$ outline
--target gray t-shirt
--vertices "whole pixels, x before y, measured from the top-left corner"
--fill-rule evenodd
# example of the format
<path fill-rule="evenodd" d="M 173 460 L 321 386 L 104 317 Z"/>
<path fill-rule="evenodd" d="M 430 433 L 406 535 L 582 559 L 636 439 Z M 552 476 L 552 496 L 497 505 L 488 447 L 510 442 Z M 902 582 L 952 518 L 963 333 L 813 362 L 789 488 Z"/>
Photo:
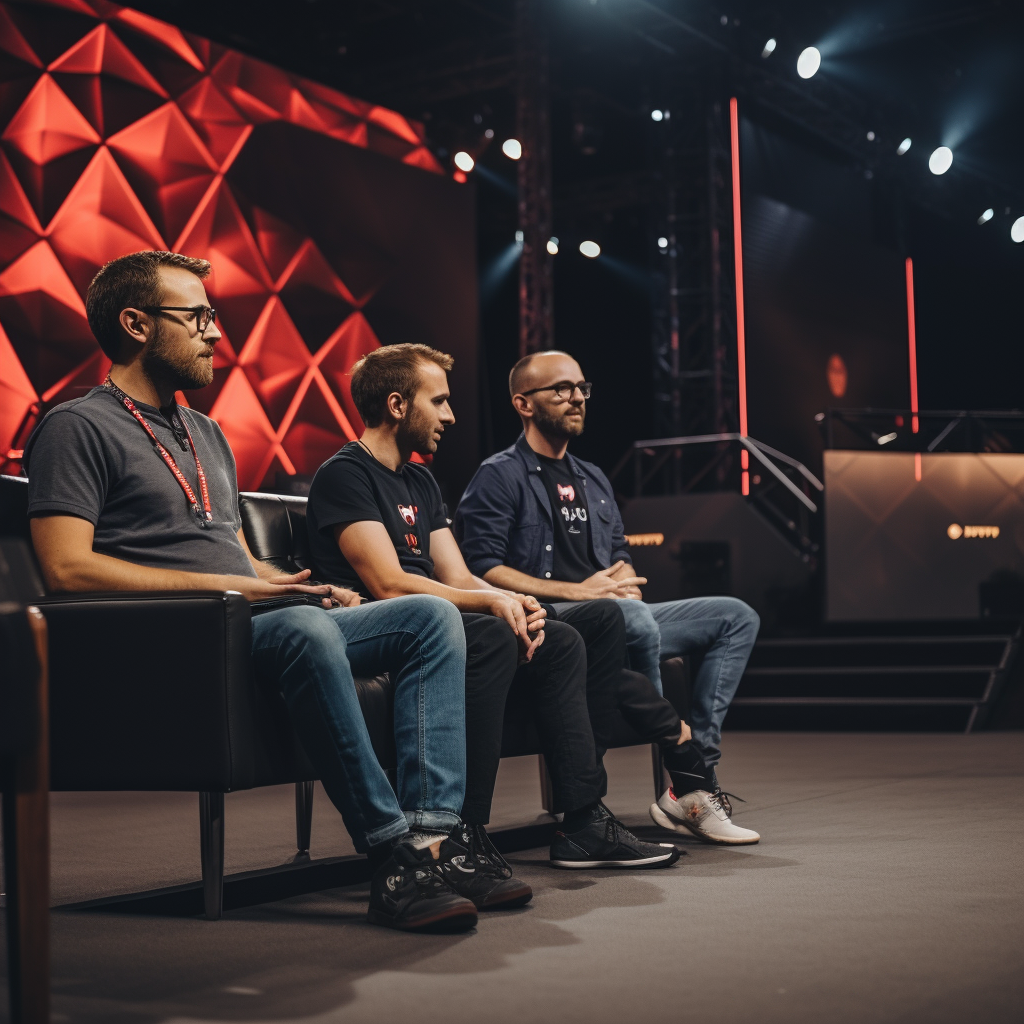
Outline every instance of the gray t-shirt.
<path fill-rule="evenodd" d="M 187 424 L 206 476 L 214 521 L 204 528 L 192 514 L 184 491 L 141 426 L 114 395 L 99 386 L 82 397 L 56 407 L 47 414 L 28 442 L 23 463 L 29 479 L 29 517 L 52 513 L 79 516 L 95 525 L 93 550 L 148 567 L 215 574 L 256 575 L 236 534 L 240 526 L 235 460 L 220 427 L 208 417 L 190 408 L 178 407 Z M 183 451 L 167 415 L 156 408 L 136 402 L 137 407 L 202 502 L 195 462 L 186 441 Z"/>

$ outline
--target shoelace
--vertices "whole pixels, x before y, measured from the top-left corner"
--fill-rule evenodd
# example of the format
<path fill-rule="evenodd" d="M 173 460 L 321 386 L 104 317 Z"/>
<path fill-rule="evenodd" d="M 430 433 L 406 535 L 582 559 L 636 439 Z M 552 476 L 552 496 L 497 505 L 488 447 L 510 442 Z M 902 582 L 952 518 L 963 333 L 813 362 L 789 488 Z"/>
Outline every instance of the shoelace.
<path fill-rule="evenodd" d="M 469 827 L 470 841 L 469 855 L 472 860 L 492 867 L 507 878 L 512 877 L 512 870 L 510 866 L 490 840 L 482 825 L 474 825 Z"/>
<path fill-rule="evenodd" d="M 722 790 L 719 788 L 709 795 L 710 801 L 724 811 L 731 818 L 733 811 L 731 800 L 736 800 L 740 802 L 746 802 L 744 799 Z"/>

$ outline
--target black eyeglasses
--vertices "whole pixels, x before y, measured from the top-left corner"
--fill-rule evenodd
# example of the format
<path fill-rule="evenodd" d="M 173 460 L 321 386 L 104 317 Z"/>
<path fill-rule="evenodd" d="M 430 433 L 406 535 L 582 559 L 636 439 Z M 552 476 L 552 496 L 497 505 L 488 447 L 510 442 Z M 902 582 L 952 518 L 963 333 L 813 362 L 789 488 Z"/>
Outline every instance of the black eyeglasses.
<path fill-rule="evenodd" d="M 584 400 L 590 399 L 593 386 L 591 382 L 583 381 L 574 383 L 569 381 L 560 381 L 553 385 L 531 389 L 521 393 L 524 397 L 541 391 L 554 391 L 559 400 L 567 400 L 571 399 L 576 390 L 579 390 Z"/>
<path fill-rule="evenodd" d="M 200 334 L 204 332 L 216 317 L 216 310 L 206 306 L 199 305 L 192 307 L 152 306 L 138 307 L 146 312 L 157 314 L 166 311 L 192 312 L 196 317 L 197 328 Z M 178 318 L 167 318 L 174 320 Z"/>

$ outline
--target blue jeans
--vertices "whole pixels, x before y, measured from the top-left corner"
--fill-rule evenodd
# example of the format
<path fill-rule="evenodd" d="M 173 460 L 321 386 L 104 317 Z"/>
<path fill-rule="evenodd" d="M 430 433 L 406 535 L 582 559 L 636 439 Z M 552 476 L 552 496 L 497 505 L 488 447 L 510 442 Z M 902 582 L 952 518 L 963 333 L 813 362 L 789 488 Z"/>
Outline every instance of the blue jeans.
<path fill-rule="evenodd" d="M 253 658 L 258 680 L 278 690 L 285 700 L 293 727 L 333 803 L 341 813 L 357 850 L 364 852 L 417 826 L 448 831 L 458 822 L 465 792 L 465 682 L 466 644 L 461 615 L 452 603 L 430 595 L 411 595 L 352 608 L 321 609 L 307 605 L 269 611 L 253 617 Z M 388 671 L 394 684 L 394 726 L 398 765 L 395 790 L 375 756 L 359 703 L 353 676 L 369 677 Z"/>
<path fill-rule="evenodd" d="M 757 613 L 742 601 L 731 597 L 705 597 L 653 604 L 632 600 L 619 600 L 626 627 L 627 653 L 632 670 L 643 673 L 661 693 L 660 660 L 700 652 L 705 656 L 692 684 L 690 725 L 694 744 L 710 767 L 718 764 L 721 756 L 720 748 L 722 723 L 736 692 L 757 636 L 760 621 Z"/>

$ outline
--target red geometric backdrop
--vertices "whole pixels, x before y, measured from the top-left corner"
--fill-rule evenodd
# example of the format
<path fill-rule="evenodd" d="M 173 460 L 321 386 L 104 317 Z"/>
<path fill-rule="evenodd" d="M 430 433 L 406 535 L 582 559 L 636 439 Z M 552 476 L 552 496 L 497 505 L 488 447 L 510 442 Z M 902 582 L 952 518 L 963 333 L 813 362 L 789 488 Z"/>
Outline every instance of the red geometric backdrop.
<path fill-rule="evenodd" d="M 0 471 L 18 473 L 20 450 L 41 414 L 102 381 L 109 365 L 87 327 L 83 296 L 94 273 L 108 259 L 143 248 L 168 249 L 211 259 L 213 270 L 207 286 L 223 336 L 215 357 L 215 382 L 189 400 L 220 423 L 236 455 L 240 488 L 255 488 L 279 471 L 309 473 L 361 428 L 345 376 L 355 360 L 380 344 L 361 311 L 382 283 L 354 290 L 309 237 L 234 193 L 225 177 L 257 124 L 281 120 L 433 173 L 444 173 L 423 143 L 423 128 L 388 110 L 341 94 L 106 0 L 39 0 L 33 3 L 0 3 Z M 316 310 L 317 336 L 305 338 L 294 322 L 300 308 Z"/>

